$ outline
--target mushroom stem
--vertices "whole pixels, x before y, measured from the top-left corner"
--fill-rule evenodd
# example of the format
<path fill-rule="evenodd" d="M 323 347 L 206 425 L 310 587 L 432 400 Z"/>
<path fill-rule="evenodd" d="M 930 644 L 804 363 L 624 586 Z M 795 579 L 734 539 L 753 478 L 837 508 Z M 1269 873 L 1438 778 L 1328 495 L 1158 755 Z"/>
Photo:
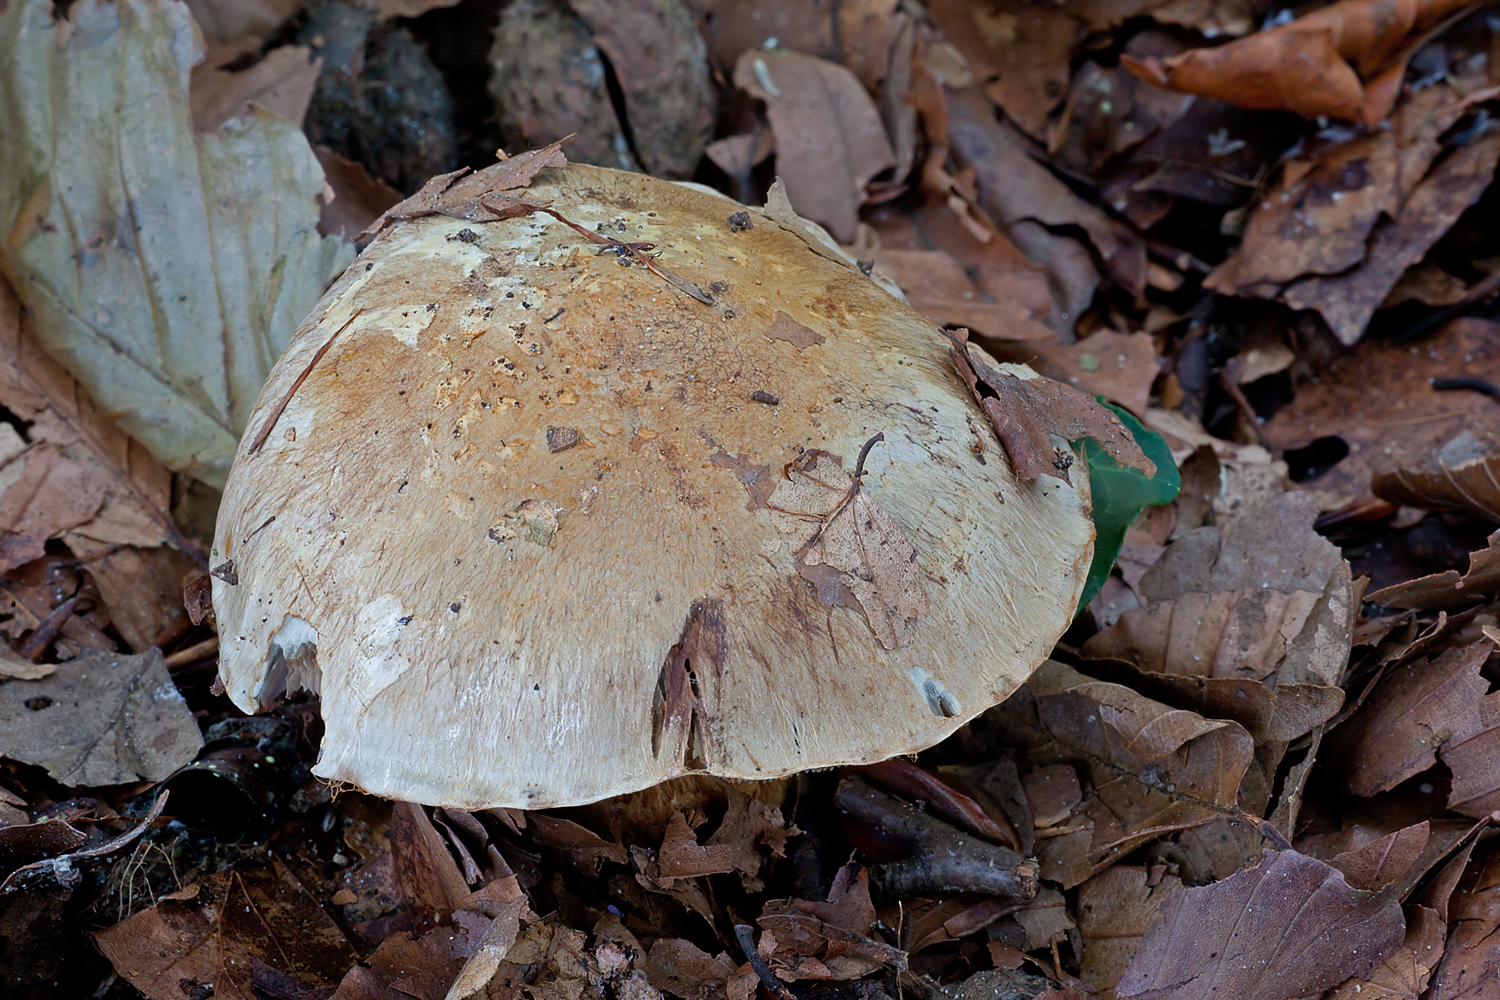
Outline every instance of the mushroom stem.
<path fill-rule="evenodd" d="M 836 793 L 835 806 L 912 845 L 913 853 L 909 858 L 877 867 L 875 883 L 887 898 L 905 898 L 925 893 L 976 892 L 1022 900 L 1033 899 L 1038 889 L 1038 863 L 1006 848 L 991 844 L 969 835 L 907 803 L 884 794 L 861 779 L 853 776 L 842 779 Z"/>

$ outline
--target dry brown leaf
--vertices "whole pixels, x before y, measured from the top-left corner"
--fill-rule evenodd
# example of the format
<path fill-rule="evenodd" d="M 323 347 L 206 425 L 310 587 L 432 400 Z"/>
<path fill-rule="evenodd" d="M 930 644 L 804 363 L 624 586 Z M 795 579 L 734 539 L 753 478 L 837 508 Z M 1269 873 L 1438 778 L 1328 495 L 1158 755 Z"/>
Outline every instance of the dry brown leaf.
<path fill-rule="evenodd" d="M 1078 888 L 1078 928 L 1085 945 L 1079 975 L 1097 988 L 1102 1000 L 1113 1000 L 1115 987 L 1148 930 L 1157 919 L 1166 900 L 1182 888 L 1181 879 L 1163 872 L 1153 884 L 1149 871 L 1139 867 L 1116 865 L 1091 878 Z"/>
<path fill-rule="evenodd" d="M 386 211 L 402 200 L 400 194 L 386 182 L 372 178 L 362 165 L 346 158 L 323 146 L 314 146 L 314 152 L 324 172 L 325 182 L 333 194 L 332 200 L 324 202 L 317 229 L 321 235 L 334 235 L 352 241 Z"/>
<path fill-rule="evenodd" d="M 1342 761 L 1348 777 L 1348 790 L 1366 797 L 1388 789 L 1436 764 L 1437 751 L 1480 730 L 1484 725 L 1482 708 L 1488 684 L 1480 675 L 1480 669 L 1494 647 L 1491 643 L 1483 642 L 1449 650 L 1429 660 L 1422 660 L 1393 668 L 1355 714 L 1331 734 L 1324 755 L 1325 764 Z"/>
<path fill-rule="evenodd" d="M 1092 438 L 1119 463 L 1155 476 L 1156 465 L 1146 457 L 1120 419 L 1083 392 L 1046 378 L 1027 378 L 994 369 L 973 356 L 967 345 L 967 330 L 954 334 L 951 354 L 957 369 L 997 433 L 1021 481 L 1031 481 L 1043 474 L 1068 482 L 1072 456 L 1057 443 Z"/>
<path fill-rule="evenodd" d="M 1141 295 L 1146 281 L 1146 250 L 1138 234 L 1080 197 L 1030 154 L 1028 141 L 1007 124 L 997 119 L 990 104 L 975 91 L 949 94 L 950 138 L 956 159 L 974 170 L 980 204 L 1031 260 L 1044 266 L 1066 285 L 1077 285 L 1076 294 L 1069 292 L 1068 329 L 1076 323 L 1093 290 L 1083 295 L 1086 278 L 1073 270 L 1094 272 L 1085 249 L 1074 240 L 1052 232 L 1053 228 L 1080 227 L 1101 259 L 1105 272 L 1133 296 Z M 1084 261 L 1069 260 L 1073 253 L 1083 253 Z"/>
<path fill-rule="evenodd" d="M 819 449 L 809 449 L 784 469 L 784 477 L 768 500 L 774 520 L 783 531 L 798 531 L 803 536 L 795 547 L 799 573 L 817 588 L 820 599 L 829 606 L 859 607 L 884 648 L 898 648 L 910 641 L 915 622 L 927 617 L 929 610 L 916 552 L 895 520 L 845 471 L 839 458 Z M 856 477 L 863 472 L 864 454 L 860 456 Z"/>
<path fill-rule="evenodd" d="M 44 767 L 53 778 L 63 784 L 85 786 L 122 784 L 139 780 L 160 781 L 194 757 L 203 744 L 196 722 L 165 668 L 159 649 L 132 656 L 107 652 L 92 653 L 58 665 L 56 671 L 43 679 L 0 682 L 0 755 Z"/>
<path fill-rule="evenodd" d="M 185 578 L 196 571 L 197 565 L 191 557 L 172 549 L 126 547 L 97 557 L 88 564 L 88 571 L 98 585 L 110 614 L 111 622 L 133 651 L 142 652 L 152 645 L 163 644 L 186 631 L 188 614 L 183 601 Z"/>
<path fill-rule="evenodd" d="M 1438 471 L 1426 472 L 1413 469 L 1401 469 L 1391 472 L 1376 472 L 1372 478 L 1372 491 L 1377 496 L 1395 503 L 1430 511 L 1460 511 L 1479 518 L 1500 522 L 1500 455 L 1473 459 L 1453 466 L 1442 465 Z"/>
<path fill-rule="evenodd" d="M 1053 332 L 1033 318 L 1034 313 L 1018 307 L 1017 303 L 981 292 L 957 260 L 944 250 L 877 250 L 874 255 L 875 263 L 886 271 L 905 293 L 908 303 L 940 325 L 966 328 L 1003 340 L 1033 341 L 1053 338 Z"/>
<path fill-rule="evenodd" d="M 487 221 L 505 217 L 507 211 L 523 204 L 517 196 L 505 193 L 528 186 L 540 169 L 566 166 L 567 160 L 560 147 L 563 139 L 543 147 L 515 155 L 472 173 L 467 168 L 430 178 L 418 192 L 382 213 L 361 235 L 374 236 L 392 222 L 432 215 Z M 528 214 L 534 208 L 525 202 L 526 208 L 518 214 Z"/>
<path fill-rule="evenodd" d="M 1094 396 L 1101 396 L 1140 415 L 1148 409 L 1151 387 L 1162 366 L 1151 336 L 1143 332 L 1123 334 L 1110 330 L 1100 330 L 1073 344 L 1045 343 L 1017 345 L 1013 347 L 998 346 L 990 352 L 1000 360 L 1025 363 L 1046 377 Z"/>
<path fill-rule="evenodd" d="M 1262 428 L 1270 447 L 1291 453 L 1323 438 L 1338 437 L 1349 449 L 1347 456 L 1325 473 L 1302 483 L 1302 488 L 1333 492 L 1337 501 L 1353 501 L 1369 494 L 1371 471 L 1424 467 L 1445 444 L 1465 431 L 1483 441 L 1500 420 L 1500 402 L 1478 394 L 1437 392 L 1432 387 L 1432 378 L 1473 377 L 1490 379 L 1500 364 L 1500 325 L 1474 317 L 1454 321 L 1418 346 L 1365 341 L 1321 370 L 1318 379 L 1301 384 L 1290 403 L 1280 409 Z"/>
<path fill-rule="evenodd" d="M 1475 601 L 1483 595 L 1500 590 L 1500 532 L 1489 535 L 1487 548 L 1471 553 L 1468 573 L 1462 574 L 1455 570 L 1449 570 L 1385 588 L 1366 595 L 1368 601 L 1388 607 L 1427 610 L 1452 608 Z"/>
<path fill-rule="evenodd" d="M 1395 218 L 1399 209 L 1397 143 L 1393 131 L 1383 130 L 1352 139 L 1312 159 L 1285 161 L 1279 182 L 1266 193 L 1251 215 L 1237 251 L 1206 280 L 1209 287 L 1228 292 L 1264 284 L 1268 289 L 1307 275 L 1336 275 L 1364 261 L 1369 234 L 1382 217 Z"/>
<path fill-rule="evenodd" d="M 1486 694 L 1479 704 L 1479 727 L 1461 734 L 1455 731 L 1451 740 L 1443 745 L 1440 752 L 1441 760 L 1453 774 L 1447 805 L 1449 809 L 1462 814 L 1483 819 L 1500 809 L 1500 693 Z"/>
<path fill-rule="evenodd" d="M 228 61 L 210 58 L 192 69 L 188 97 L 193 130 L 199 133 L 217 133 L 225 123 L 248 112 L 252 103 L 301 127 L 321 68 L 321 60 L 313 58 L 310 49 L 304 46 L 282 46 L 272 50 L 249 68 L 233 70 L 223 68 Z"/>
<path fill-rule="evenodd" d="M 1493 995 L 1500 989 L 1500 969 L 1495 960 L 1496 948 L 1500 946 L 1500 853 L 1491 840 L 1471 876 L 1463 880 L 1453 898 L 1448 916 L 1452 922 L 1444 955 L 1433 974 L 1429 997 L 1433 1000 L 1472 1000 Z"/>
<path fill-rule="evenodd" d="M 9 424 L 0 430 L 0 438 L 9 442 L 4 469 L 0 469 L 0 506 L 19 520 L 6 527 L 27 526 L 25 537 L 7 536 L 0 553 L 22 558 L 0 560 L 8 568 L 41 554 L 45 540 L 61 533 L 79 555 L 88 556 L 117 544 L 156 546 L 171 543 L 188 550 L 167 512 L 171 483 L 170 473 L 138 444 L 97 411 L 86 391 L 57 363 L 37 348 L 19 303 L 8 283 L 0 278 L 0 404 L 29 425 L 24 440 Z M 51 476 L 69 483 L 70 495 L 52 498 L 29 519 L 23 513 L 45 498 L 39 493 L 23 500 L 29 490 L 40 490 Z"/>
<path fill-rule="evenodd" d="M 990 717 L 1010 744 L 1022 748 L 1034 766 L 1069 762 L 1088 778 L 1095 792 L 1039 848 L 1042 876 L 1070 888 L 1105 868 L 1134 847 L 1166 832 L 1190 827 L 1232 810 L 1242 778 L 1251 762 L 1254 744 L 1248 733 L 1235 722 L 1211 720 L 1151 700 L 1124 686 L 1095 681 L 1050 660 L 1035 672 L 1025 686 Z"/>
<path fill-rule="evenodd" d="M 735 63 L 735 85 L 766 104 L 766 113 L 776 140 L 776 169 L 797 212 L 824 225 L 841 243 L 853 242 L 867 184 L 879 173 L 897 164 L 876 107 L 856 77 L 846 68 L 816 57 L 782 51 L 751 51 L 745 52 Z"/>
<path fill-rule="evenodd" d="M 1364 265 L 1346 274 L 1306 278 L 1284 291 L 1283 299 L 1295 309 L 1317 309 L 1341 342 L 1352 346 L 1363 334 L 1371 317 L 1409 266 L 1416 264 L 1490 185 L 1500 158 L 1500 129 L 1482 134 L 1439 163 L 1404 202 L 1397 217 L 1376 226 L 1371 236 Z"/>
<path fill-rule="evenodd" d="M 1405 927 L 1397 900 L 1351 890 L 1340 872 L 1324 863 L 1292 851 L 1266 851 L 1260 865 L 1212 885 L 1185 889 L 1169 897 L 1116 988 L 1117 997 L 1144 1000 L 1196 1000 L 1215 995 L 1243 1000 L 1283 1000 L 1315 994 L 1353 975 L 1362 975 L 1400 944 Z"/>
<path fill-rule="evenodd" d="M 1195 50 L 1166 60 L 1122 58 L 1122 63 L 1133 73 L 1164 88 L 1221 100 L 1244 108 L 1289 110 L 1312 118 L 1321 115 L 1376 125 L 1389 109 L 1388 82 L 1378 79 L 1398 59 L 1410 38 L 1466 4 L 1464 0 L 1343 0 L 1290 22 L 1214 48 Z"/>
<path fill-rule="evenodd" d="M 982 226 L 978 231 L 964 223 L 972 221 L 946 204 L 937 204 L 908 213 L 877 209 L 872 212 L 872 223 L 881 247 L 869 250 L 878 267 L 890 273 L 914 307 L 942 325 L 958 325 L 997 340 L 1038 340 L 1054 336 L 1049 324 L 1054 305 L 1045 270 L 1030 261 L 1006 236 Z"/>
<path fill-rule="evenodd" d="M 661 991 L 686 1000 L 725 1000 L 725 983 L 735 974 L 736 962 L 725 953 L 711 956 L 686 939 L 659 938 L 651 945 L 646 962 L 646 972 L 651 985 Z"/>
<path fill-rule="evenodd" d="M 358 958 L 336 925 L 281 860 L 274 858 L 265 866 L 241 865 L 208 877 L 164 898 L 155 905 L 97 934 L 94 940 L 124 978 L 151 997 L 186 997 L 204 986 L 217 998 L 252 1000 L 257 994 L 252 985 L 252 966 L 262 962 L 303 988 L 336 986 L 336 976 L 356 963 Z"/>

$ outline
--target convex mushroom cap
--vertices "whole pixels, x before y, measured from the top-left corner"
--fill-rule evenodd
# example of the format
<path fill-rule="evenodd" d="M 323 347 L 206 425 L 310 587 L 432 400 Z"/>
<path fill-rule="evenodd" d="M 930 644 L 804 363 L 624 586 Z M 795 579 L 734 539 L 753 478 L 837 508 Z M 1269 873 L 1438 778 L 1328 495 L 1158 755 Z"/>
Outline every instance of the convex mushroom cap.
<path fill-rule="evenodd" d="M 710 192 L 624 172 L 572 165 L 542 171 L 520 196 L 550 208 L 485 222 L 504 206 L 396 221 L 333 286 L 299 330 L 262 392 L 224 493 L 215 542 L 214 604 L 220 621 L 222 682 L 234 703 L 251 712 L 298 688 L 320 693 L 326 732 L 316 774 L 395 798 L 460 808 L 581 804 L 695 771 L 746 779 L 884 758 L 928 747 L 1014 690 L 1046 656 L 1073 616 L 1093 548 L 1085 474 L 1020 481 L 951 357 L 951 341 L 774 198 L 767 209 L 746 209 Z M 1029 368 L 998 366 L 1006 375 L 1035 380 Z M 619 250 L 596 236 L 655 247 Z"/>

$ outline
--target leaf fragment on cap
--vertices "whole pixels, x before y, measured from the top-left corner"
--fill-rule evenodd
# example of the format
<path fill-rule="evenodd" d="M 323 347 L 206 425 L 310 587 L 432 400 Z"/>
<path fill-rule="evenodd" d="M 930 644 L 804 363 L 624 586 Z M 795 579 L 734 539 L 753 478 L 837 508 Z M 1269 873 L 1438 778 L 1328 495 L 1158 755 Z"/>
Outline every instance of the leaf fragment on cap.
<path fill-rule="evenodd" d="M 824 450 L 811 449 L 786 466 L 783 478 L 767 502 L 780 529 L 811 531 L 801 544 L 796 564 L 800 575 L 816 588 L 820 600 L 827 605 L 853 607 L 856 602 L 882 645 L 891 650 L 908 644 L 914 637 L 911 622 L 928 617 L 929 607 L 916 551 L 897 522 L 844 471 L 840 460 Z"/>
<path fill-rule="evenodd" d="M 519 196 L 500 193 L 526 187 L 540 170 L 547 167 L 565 167 L 568 161 L 561 150 L 562 139 L 547 146 L 517 154 L 471 174 L 467 168 L 433 177 L 417 192 L 386 211 L 360 234 L 361 238 L 377 234 L 392 222 L 437 215 L 483 222 L 530 214 L 540 206 L 525 201 Z"/>
<path fill-rule="evenodd" d="M 1069 441 L 1092 438 L 1120 464 L 1139 469 L 1148 476 L 1155 476 L 1156 466 L 1145 454 L 1120 419 L 1084 392 L 1046 378 L 1026 379 L 993 369 L 969 354 L 967 329 L 949 334 L 953 341 L 950 352 L 957 369 L 995 429 L 1020 479 L 1031 482 L 1043 473 L 1070 483 L 1068 468 L 1071 462 L 1058 457 L 1054 437 Z"/>

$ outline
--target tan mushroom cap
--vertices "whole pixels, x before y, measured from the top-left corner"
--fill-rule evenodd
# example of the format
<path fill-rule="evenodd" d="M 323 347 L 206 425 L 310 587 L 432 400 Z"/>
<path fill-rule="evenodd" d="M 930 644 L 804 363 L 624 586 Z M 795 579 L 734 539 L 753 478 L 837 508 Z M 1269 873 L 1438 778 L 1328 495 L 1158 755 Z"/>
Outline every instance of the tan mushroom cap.
<path fill-rule="evenodd" d="M 214 592 L 224 685 L 237 706 L 253 712 L 290 687 L 320 691 L 326 733 L 316 774 L 394 798 L 465 808 L 580 804 L 693 772 L 761 779 L 815 767 L 873 761 L 930 746 L 1015 689 L 1047 654 L 1072 617 L 1093 549 L 1085 476 L 1020 483 L 955 370 L 942 332 L 855 268 L 812 249 L 811 237 L 750 208 L 751 229 L 734 232 L 726 218 L 740 206 L 712 194 L 634 174 L 573 165 L 541 173 L 526 193 L 589 229 L 658 246 L 656 263 L 710 292 L 707 306 L 639 265 L 627 267 L 543 213 L 486 224 L 434 216 L 397 224 L 373 244 L 324 296 L 269 377 L 229 479 L 217 526 Z M 901 648 L 886 648 L 855 601 L 825 603 L 794 562 L 812 529 L 788 530 L 788 517 L 765 506 L 789 464 L 810 448 L 830 452 L 848 477 L 863 444 L 878 432 L 861 487 L 913 544 L 930 613 L 904 622 Z M 248 445 L 306 371 L 259 452 Z"/>

